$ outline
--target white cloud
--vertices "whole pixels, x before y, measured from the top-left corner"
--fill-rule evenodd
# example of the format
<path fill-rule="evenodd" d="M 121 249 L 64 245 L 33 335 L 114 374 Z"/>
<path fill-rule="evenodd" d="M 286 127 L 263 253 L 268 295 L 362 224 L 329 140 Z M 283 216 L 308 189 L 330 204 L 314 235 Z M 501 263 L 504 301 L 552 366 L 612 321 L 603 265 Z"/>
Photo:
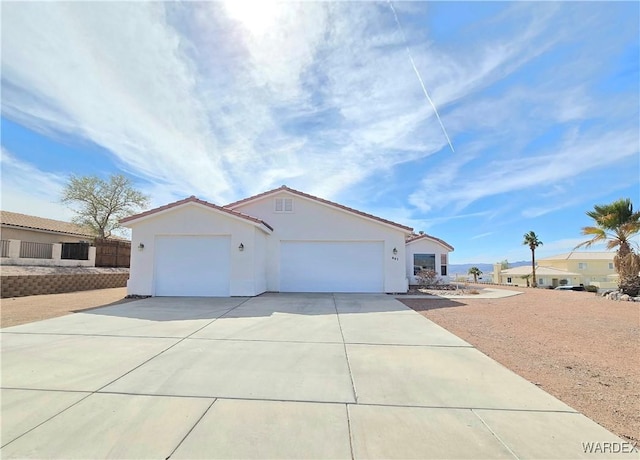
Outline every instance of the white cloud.
<path fill-rule="evenodd" d="M 494 232 L 484 232 L 486 233 L 477 234 L 479 235 L 475 235 L 470 239 L 473 240 L 483 238 L 494 234 Z"/>
<path fill-rule="evenodd" d="M 239 25 L 219 20 L 224 6 L 216 3 L 173 5 L 153 3 L 26 3 L 3 8 L 3 114 L 34 129 L 47 132 L 52 130 L 83 137 L 111 151 L 126 168 L 144 178 L 172 187 L 179 194 L 191 192 L 222 202 L 287 180 L 302 182 L 330 197 L 374 171 L 420 156 L 439 149 L 439 143 L 408 141 L 408 136 L 430 115 L 423 107 L 404 102 L 403 89 L 407 80 L 413 85 L 411 74 L 397 80 L 392 68 L 405 60 L 404 52 L 382 53 L 377 47 L 388 44 L 393 35 L 383 31 L 371 39 L 363 39 L 377 20 L 377 9 L 359 5 L 362 17 L 346 17 L 343 10 L 351 5 L 305 4 L 282 4 L 277 27 L 259 37 L 237 32 Z M 339 118 L 313 139 L 304 127 L 289 129 L 281 123 L 292 110 L 299 113 L 302 106 L 309 111 L 332 109 Z M 327 70 L 320 85 L 311 88 L 309 69 L 313 64 Z M 386 148 L 409 146 L 419 152 L 407 155 L 382 152 Z M 352 71 L 359 61 L 363 71 Z M 238 41 L 226 43 L 226 36 Z M 217 27 L 204 27 L 217 21 Z M 317 97 L 327 102 L 312 102 Z M 321 145 L 329 138 L 330 146 Z"/>
<path fill-rule="evenodd" d="M 108 149 L 127 172 L 147 180 L 156 204 L 194 194 L 220 204 L 284 184 L 332 199 L 348 194 L 354 185 L 409 162 L 430 157 L 447 146 L 442 132 L 413 72 L 388 5 L 367 3 L 270 3 L 264 18 L 254 17 L 252 21 L 269 20 L 274 27 L 262 27 L 237 14 L 230 21 L 224 4 L 215 2 L 159 3 L 16 3 L 3 4 L 2 114 L 33 129 L 82 137 Z M 410 21 L 418 4 L 397 5 L 418 68 L 454 143 L 472 133 L 477 136 L 454 155 L 434 158 L 414 190 L 395 214 L 401 222 L 423 228 L 455 218 L 461 209 L 482 198 L 534 189 L 562 187 L 565 180 L 637 154 L 637 130 L 625 123 L 584 131 L 578 123 L 597 118 L 629 120 L 635 102 L 620 94 L 601 102 L 590 95 L 590 78 L 597 69 L 592 63 L 579 85 L 560 70 L 531 77 L 533 81 L 499 87 L 501 83 L 566 39 L 580 40 L 592 29 L 594 18 L 570 22 L 562 4 L 513 4 L 498 16 L 475 25 L 481 32 L 473 43 L 459 42 L 452 45 L 424 40 L 424 24 Z M 531 143 L 554 123 L 567 127 L 564 140 L 528 151 Z M 581 55 L 568 63 L 574 76 L 588 58 Z M 481 90 L 496 85 L 491 94 L 481 95 Z"/>
<path fill-rule="evenodd" d="M 84 137 L 110 150 L 125 164 L 144 176 L 179 184 L 220 196 L 230 188 L 214 138 L 209 134 L 206 111 L 199 101 L 189 67 L 185 64 L 179 48 L 180 38 L 166 23 L 161 3 L 16 3 L 3 5 L 3 48 L 2 61 L 3 79 L 9 83 L 3 89 L 3 113 L 30 126 L 49 128 Z"/>
<path fill-rule="evenodd" d="M 637 130 L 633 128 L 621 128 L 620 130 L 603 133 L 587 133 L 563 143 L 553 150 L 540 155 L 515 155 L 511 158 L 495 160 L 476 170 L 473 175 L 468 175 L 458 167 L 451 168 L 442 176 L 437 177 L 435 187 L 431 177 L 423 179 L 423 187 L 427 191 L 413 194 L 412 199 L 416 206 L 429 208 L 431 203 L 436 203 L 440 206 L 454 205 L 457 209 L 461 209 L 482 198 L 525 190 L 544 191 L 547 187 L 552 188 L 560 181 L 575 177 L 588 171 L 609 166 L 621 160 L 637 157 L 639 151 Z M 437 186 L 439 181 L 449 180 L 452 191 Z"/>
<path fill-rule="evenodd" d="M 1 173 L 1 210 L 37 215 L 42 217 L 60 220 L 70 220 L 74 213 L 59 202 L 59 198 L 66 179 L 61 175 L 44 172 L 32 165 L 19 160 L 6 149 L 2 148 L 0 162 L 2 166 Z"/>

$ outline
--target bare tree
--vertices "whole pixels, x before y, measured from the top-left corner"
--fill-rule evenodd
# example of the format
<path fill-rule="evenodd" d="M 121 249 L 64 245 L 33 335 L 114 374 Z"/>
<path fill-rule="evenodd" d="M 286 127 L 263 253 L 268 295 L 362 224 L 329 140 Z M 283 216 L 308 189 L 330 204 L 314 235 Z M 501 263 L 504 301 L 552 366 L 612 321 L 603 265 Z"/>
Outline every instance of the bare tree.
<path fill-rule="evenodd" d="M 134 213 L 147 205 L 149 198 L 141 192 L 135 189 L 131 180 L 123 175 L 111 175 L 107 181 L 95 176 L 71 176 L 62 193 L 61 202 L 67 204 L 77 215 L 73 220 L 73 222 L 91 229 L 97 237 L 104 238 L 110 237 L 113 231 L 119 227 L 119 220 Z"/>

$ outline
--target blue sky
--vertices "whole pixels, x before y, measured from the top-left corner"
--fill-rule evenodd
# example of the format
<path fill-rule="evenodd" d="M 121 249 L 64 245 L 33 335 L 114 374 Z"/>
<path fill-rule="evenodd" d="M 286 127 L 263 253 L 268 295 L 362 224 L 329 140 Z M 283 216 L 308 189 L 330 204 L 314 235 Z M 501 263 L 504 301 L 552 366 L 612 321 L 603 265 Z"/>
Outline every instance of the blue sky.
<path fill-rule="evenodd" d="M 451 263 L 488 262 L 529 259 L 529 250 L 521 244 L 523 234 L 533 229 L 545 244 L 538 251 L 541 257 L 568 251 L 581 241 L 580 228 L 590 223 L 584 211 L 625 196 L 639 203 L 639 4 L 635 2 L 489 2 L 393 2 L 402 32 L 388 2 L 285 3 L 263 2 L 208 2 L 2 3 L 2 209 L 68 220 L 73 214 L 56 201 L 68 175 L 126 173 L 158 206 L 193 194 L 220 205 L 284 184 L 436 235 L 456 247 Z M 410 56 L 442 120 L 442 128 L 412 66 Z"/>

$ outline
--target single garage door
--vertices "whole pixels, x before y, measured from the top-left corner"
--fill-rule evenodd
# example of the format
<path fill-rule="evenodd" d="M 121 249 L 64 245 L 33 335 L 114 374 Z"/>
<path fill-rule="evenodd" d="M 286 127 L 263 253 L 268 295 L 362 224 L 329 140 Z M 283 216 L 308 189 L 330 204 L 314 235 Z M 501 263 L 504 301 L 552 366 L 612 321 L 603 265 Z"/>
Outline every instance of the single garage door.
<path fill-rule="evenodd" d="M 230 284 L 230 236 L 162 236 L 155 239 L 155 296 L 229 296 Z"/>
<path fill-rule="evenodd" d="M 285 292 L 365 292 L 376 293 L 383 292 L 384 282 L 383 242 L 283 242 L 281 244 L 280 271 L 280 291 Z"/>

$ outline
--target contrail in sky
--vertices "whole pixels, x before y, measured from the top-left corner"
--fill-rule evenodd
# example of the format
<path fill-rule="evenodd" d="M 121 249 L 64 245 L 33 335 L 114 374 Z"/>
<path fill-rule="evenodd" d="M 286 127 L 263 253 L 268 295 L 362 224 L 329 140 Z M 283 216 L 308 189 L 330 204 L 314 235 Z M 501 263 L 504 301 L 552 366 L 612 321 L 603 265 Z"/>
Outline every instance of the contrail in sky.
<path fill-rule="evenodd" d="M 406 37 L 401 25 L 395 9 L 391 1 L 392 0 L 387 0 L 390 7 L 394 15 L 395 20 L 399 30 L 400 30 L 406 49 L 410 61 L 414 71 L 418 79 L 425 96 L 432 107 L 448 143 L 453 153 L 456 153 L 450 139 L 443 124 L 436 107 L 429 95 L 419 72 L 415 64 L 414 60 L 410 51 Z"/>

